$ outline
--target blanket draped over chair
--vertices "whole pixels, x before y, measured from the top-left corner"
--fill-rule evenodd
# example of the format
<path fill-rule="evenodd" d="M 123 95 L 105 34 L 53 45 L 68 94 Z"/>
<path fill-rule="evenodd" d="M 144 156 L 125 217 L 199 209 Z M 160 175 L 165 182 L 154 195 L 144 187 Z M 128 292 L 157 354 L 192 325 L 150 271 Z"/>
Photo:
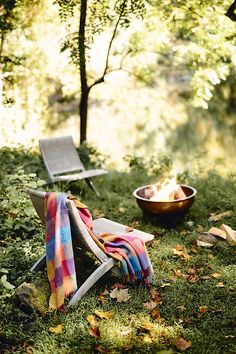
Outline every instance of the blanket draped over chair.
<path fill-rule="evenodd" d="M 153 279 L 152 269 L 149 257 L 144 242 L 139 238 L 128 234 L 122 235 L 116 235 L 107 233 L 95 234 L 93 231 L 93 223 L 91 215 L 87 207 L 73 196 L 62 193 L 51 192 L 46 194 L 45 199 L 46 223 L 46 254 L 48 278 L 50 283 L 51 293 L 49 304 L 49 308 L 54 309 L 63 310 L 65 298 L 74 294 L 77 290 L 77 284 L 71 233 L 69 214 L 66 204 L 67 198 L 72 199 L 84 224 L 90 235 L 99 247 L 107 254 L 115 258 L 119 261 L 120 269 L 124 282 L 141 283 L 145 286 L 149 286 Z"/>

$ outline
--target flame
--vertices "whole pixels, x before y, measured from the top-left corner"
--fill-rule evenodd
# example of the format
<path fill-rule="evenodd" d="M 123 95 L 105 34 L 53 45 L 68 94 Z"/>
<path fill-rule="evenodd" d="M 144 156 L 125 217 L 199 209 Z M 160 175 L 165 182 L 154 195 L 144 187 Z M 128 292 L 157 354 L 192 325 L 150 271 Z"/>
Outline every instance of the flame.
<path fill-rule="evenodd" d="M 169 201 L 178 199 L 182 199 L 186 197 L 182 189 L 178 183 L 177 182 L 175 174 L 174 176 L 170 178 L 166 178 L 161 182 L 156 183 L 152 186 L 154 194 L 150 199 L 152 201 Z"/>

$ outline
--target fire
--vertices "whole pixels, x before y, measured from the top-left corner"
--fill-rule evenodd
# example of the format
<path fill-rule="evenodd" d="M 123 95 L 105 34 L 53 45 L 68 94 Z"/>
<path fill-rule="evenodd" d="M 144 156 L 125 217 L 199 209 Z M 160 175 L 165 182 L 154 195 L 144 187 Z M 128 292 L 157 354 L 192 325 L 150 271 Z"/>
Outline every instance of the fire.
<path fill-rule="evenodd" d="M 171 201 L 179 199 L 183 199 L 187 198 L 181 187 L 177 182 L 175 175 L 171 178 L 165 178 L 162 182 L 158 182 L 157 184 L 152 185 L 152 193 L 154 193 L 150 198 L 151 201 Z"/>

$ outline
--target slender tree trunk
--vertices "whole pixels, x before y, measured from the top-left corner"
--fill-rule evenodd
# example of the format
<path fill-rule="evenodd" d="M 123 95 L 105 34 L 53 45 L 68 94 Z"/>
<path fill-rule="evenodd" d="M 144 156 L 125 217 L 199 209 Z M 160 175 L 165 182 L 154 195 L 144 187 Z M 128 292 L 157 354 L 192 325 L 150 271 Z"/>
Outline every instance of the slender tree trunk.
<path fill-rule="evenodd" d="M 0 38 L 0 114 L 3 108 L 3 64 L 2 66 L 1 61 L 3 53 L 3 46 L 5 37 L 3 32 L 2 31 Z"/>
<path fill-rule="evenodd" d="M 80 104 L 79 108 L 80 118 L 80 143 L 82 143 L 86 140 L 87 136 L 87 122 L 88 104 L 89 90 L 87 82 L 86 64 L 85 41 L 85 28 L 86 24 L 87 6 L 87 0 L 81 0 L 80 14 L 79 37 L 79 51 L 80 73 L 81 91 Z"/>

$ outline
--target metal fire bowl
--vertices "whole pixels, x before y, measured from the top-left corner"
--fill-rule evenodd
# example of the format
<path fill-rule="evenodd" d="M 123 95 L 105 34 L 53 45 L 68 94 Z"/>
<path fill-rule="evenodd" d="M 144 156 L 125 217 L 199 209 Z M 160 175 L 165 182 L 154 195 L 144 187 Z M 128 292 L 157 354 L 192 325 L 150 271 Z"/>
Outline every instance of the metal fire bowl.
<path fill-rule="evenodd" d="M 136 199 L 138 206 L 143 210 L 144 216 L 149 216 L 158 223 L 169 224 L 175 224 L 182 220 L 192 205 L 196 194 L 197 190 L 187 185 L 180 185 L 184 192 L 187 198 L 170 201 L 153 201 L 148 199 L 144 197 L 147 193 L 151 198 L 153 194 L 152 189 L 152 185 L 147 185 L 137 188 L 133 193 L 133 195 Z"/>

